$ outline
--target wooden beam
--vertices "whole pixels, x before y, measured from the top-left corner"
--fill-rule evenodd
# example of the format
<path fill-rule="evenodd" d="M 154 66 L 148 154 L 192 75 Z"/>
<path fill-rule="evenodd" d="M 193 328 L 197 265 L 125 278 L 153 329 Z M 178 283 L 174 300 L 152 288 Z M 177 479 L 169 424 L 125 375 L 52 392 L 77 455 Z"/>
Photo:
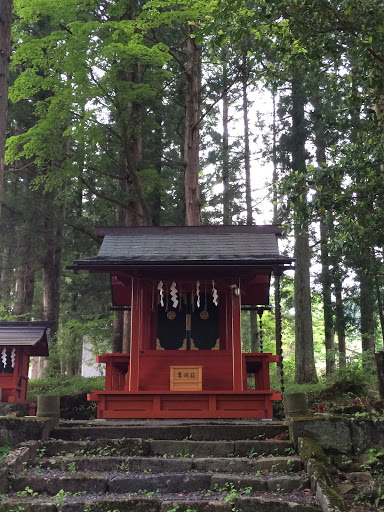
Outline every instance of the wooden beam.
<path fill-rule="evenodd" d="M 141 326 L 142 318 L 141 305 L 142 293 L 140 280 L 136 278 L 132 278 L 131 321 L 131 339 L 130 356 L 129 379 L 129 391 L 139 391 L 139 356 L 142 324 Z"/>

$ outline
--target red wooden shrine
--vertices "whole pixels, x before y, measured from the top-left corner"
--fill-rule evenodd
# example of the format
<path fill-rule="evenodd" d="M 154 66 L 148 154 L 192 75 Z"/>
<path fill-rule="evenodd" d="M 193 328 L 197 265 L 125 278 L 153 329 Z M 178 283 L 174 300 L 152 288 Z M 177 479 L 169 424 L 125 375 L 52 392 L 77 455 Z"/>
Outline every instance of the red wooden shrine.
<path fill-rule="evenodd" d="M 48 331 L 51 324 L 47 322 L 0 322 L 0 376 L 1 402 L 10 402 L 27 403 L 28 375 L 30 356 L 48 356 Z"/>
<path fill-rule="evenodd" d="M 270 389 L 269 363 L 278 361 L 278 357 L 269 353 L 243 353 L 241 342 L 241 306 L 264 306 L 269 304 L 269 286 L 272 272 L 280 274 L 293 260 L 279 254 L 276 242 L 281 230 L 275 226 L 200 226 L 193 227 L 99 228 L 97 234 L 105 237 L 98 256 L 76 261 L 71 269 L 87 269 L 91 272 L 110 274 L 114 308 L 131 310 L 130 354 L 115 353 L 99 355 L 96 361 L 106 363 L 105 391 L 95 391 L 87 399 L 97 401 L 97 418 L 272 418 L 272 401 L 281 399 L 281 395 Z M 248 389 L 248 375 L 254 377 L 254 389 Z"/>

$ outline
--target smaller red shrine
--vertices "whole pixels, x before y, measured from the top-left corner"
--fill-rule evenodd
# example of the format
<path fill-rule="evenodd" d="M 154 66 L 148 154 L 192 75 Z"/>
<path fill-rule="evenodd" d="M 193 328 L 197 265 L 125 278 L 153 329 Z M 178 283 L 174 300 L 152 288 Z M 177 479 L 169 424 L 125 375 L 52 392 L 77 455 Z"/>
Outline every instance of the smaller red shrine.
<path fill-rule="evenodd" d="M 190 227 L 99 228 L 96 233 L 104 237 L 98 256 L 76 261 L 71 268 L 75 270 L 86 269 L 93 273 L 108 273 L 111 277 L 113 307 L 131 311 L 130 354 L 111 353 L 98 356 L 98 362 L 106 363 L 105 391 L 95 391 L 88 399 L 97 401 L 97 418 L 272 418 L 272 401 L 281 399 L 281 395 L 270 388 L 269 364 L 278 361 L 280 357 L 267 353 L 242 353 L 241 332 L 241 311 L 243 306 L 265 308 L 269 303 L 270 280 L 272 273 L 280 275 L 293 259 L 279 254 L 277 240 L 282 231 L 277 226 L 199 226 Z M 248 375 L 254 376 L 254 389 L 248 389 Z"/>
<path fill-rule="evenodd" d="M 49 322 L 0 322 L 0 376 L 1 402 L 10 402 L 27 403 L 28 376 L 30 356 L 48 356 L 48 331 L 51 325 Z"/>

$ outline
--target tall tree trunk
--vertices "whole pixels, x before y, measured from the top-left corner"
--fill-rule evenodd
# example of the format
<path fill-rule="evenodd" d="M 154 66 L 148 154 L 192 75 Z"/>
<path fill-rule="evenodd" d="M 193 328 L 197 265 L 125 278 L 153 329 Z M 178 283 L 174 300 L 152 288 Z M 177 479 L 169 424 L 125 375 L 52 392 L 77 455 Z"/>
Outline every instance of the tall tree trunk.
<path fill-rule="evenodd" d="M 113 323 L 112 346 L 112 353 L 122 353 L 123 335 L 124 324 L 123 311 L 114 311 L 113 316 Z"/>
<path fill-rule="evenodd" d="M 34 295 L 35 279 L 35 263 L 31 257 L 31 235 L 26 233 L 23 230 L 23 237 L 18 236 L 19 241 L 18 246 L 18 255 L 20 262 L 17 268 L 17 276 L 15 286 L 15 302 L 12 313 L 15 315 L 23 315 L 22 320 L 28 320 L 31 318 Z"/>
<path fill-rule="evenodd" d="M 346 368 L 346 338 L 345 329 L 346 331 L 345 321 L 344 304 L 342 294 L 342 282 L 341 273 L 339 267 L 339 258 L 336 256 L 332 256 L 333 272 L 333 279 L 335 291 L 335 330 L 337 334 L 338 340 L 339 364 L 339 368 Z"/>
<path fill-rule="evenodd" d="M 25 315 L 23 319 L 27 320 L 31 318 L 32 308 L 34 296 L 35 274 L 36 262 L 34 261 L 32 247 L 34 233 L 32 233 L 31 217 L 26 218 L 20 219 L 16 227 L 17 250 L 18 262 L 16 271 L 17 275 L 15 285 L 15 303 L 13 309 L 13 315 Z M 22 173 L 22 178 L 19 182 L 19 192 L 22 198 L 27 196 L 32 178 L 32 174 L 27 171 Z"/>
<path fill-rule="evenodd" d="M 373 354 L 375 350 L 375 345 L 374 330 L 375 326 L 374 317 L 374 305 L 375 289 L 373 277 L 371 273 L 372 259 L 370 251 L 367 248 L 362 255 L 363 256 L 358 274 L 360 286 L 360 303 L 361 323 L 362 349 L 363 353 L 369 351 Z M 367 366 L 370 366 L 370 362 L 366 362 Z"/>
<path fill-rule="evenodd" d="M 295 241 L 294 254 L 296 261 L 296 268 L 294 285 L 295 301 L 295 382 L 300 383 L 317 382 L 314 356 L 310 280 L 310 251 L 309 246 L 308 223 L 306 215 L 306 186 L 297 192 L 300 199 L 297 203 L 296 215 L 300 220 L 296 218 L 294 227 L 295 233 Z M 301 174 L 306 174 L 306 156 L 305 147 L 306 135 L 304 115 L 305 97 L 301 76 L 296 76 L 292 81 L 292 171 Z"/>
<path fill-rule="evenodd" d="M 66 353 L 71 355 L 67 358 L 67 362 L 65 370 L 66 375 L 72 376 L 81 374 L 82 368 L 83 345 L 87 340 L 79 336 L 75 329 L 70 329 L 68 335 L 66 346 Z M 76 218 L 80 220 L 83 216 L 83 192 L 81 178 L 77 182 L 77 191 L 71 208 L 75 214 Z M 79 307 L 79 295 L 77 290 L 73 290 L 69 298 L 69 305 L 70 317 L 74 319 L 79 317 L 78 313 Z M 78 259 L 81 255 L 77 248 L 80 248 L 80 239 L 79 232 L 76 228 L 73 232 L 73 247 L 76 248 L 74 255 L 74 259 Z M 80 160 L 80 153 L 78 159 L 82 163 L 78 165 L 83 167 L 83 160 Z"/>
<path fill-rule="evenodd" d="M 11 285 L 13 278 L 13 266 L 11 262 L 12 260 L 12 249 L 10 246 L 10 241 L 4 245 L 1 257 L 0 272 L 0 299 L 2 303 L 8 306 L 10 302 L 11 289 Z"/>
<path fill-rule="evenodd" d="M 200 49 L 196 44 L 194 38 L 188 37 L 187 43 L 186 78 L 187 82 L 186 99 L 185 126 L 184 152 L 185 184 L 186 218 L 186 225 L 191 226 L 201 224 L 201 206 L 199 182 L 199 131 L 200 109 L 199 87 L 200 85 L 200 68 L 201 64 L 200 55 Z M 191 36 L 193 32 L 192 26 L 188 26 L 188 35 Z"/>
<path fill-rule="evenodd" d="M 112 336 L 112 353 L 123 353 L 124 322 L 124 311 L 113 311 Z M 119 204 L 116 209 L 116 220 L 118 225 L 125 225 L 125 214 L 123 209 Z M 126 182 L 122 180 L 117 180 L 117 184 L 116 184 L 118 191 L 124 191 L 126 194 Z"/>
<path fill-rule="evenodd" d="M 160 99 L 157 104 L 157 107 L 155 112 L 155 116 L 157 128 L 153 136 L 154 156 L 154 168 L 160 178 L 162 172 L 163 150 L 163 118 L 161 109 L 162 105 Z M 152 206 L 152 222 L 154 226 L 161 226 L 161 194 L 160 187 L 156 187 L 152 194 L 151 202 Z"/>
<path fill-rule="evenodd" d="M 251 175 L 250 154 L 249 131 L 248 106 L 248 63 L 247 56 L 243 54 L 242 91 L 243 115 L 244 137 L 244 156 L 245 178 L 246 201 L 247 219 L 247 225 L 253 225 L 253 212 L 251 190 Z"/>
<path fill-rule="evenodd" d="M 0 0 L 0 220 L 1 218 L 1 212 L 3 193 L 5 165 L 5 150 L 7 123 L 8 97 L 9 66 L 11 47 L 11 32 L 12 18 L 13 0 Z"/>
<path fill-rule="evenodd" d="M 331 292 L 332 282 L 330 268 L 330 262 L 328 244 L 330 238 L 329 217 L 327 205 L 323 205 L 324 214 L 320 217 L 320 247 L 321 269 L 321 279 L 323 303 L 324 328 L 326 357 L 326 376 L 334 372 L 335 368 L 334 333 L 333 318 L 332 290 Z M 325 128 L 322 113 L 322 102 L 319 89 L 318 87 L 312 101 L 314 108 L 314 125 L 316 152 L 316 158 L 318 167 L 322 167 L 326 166 L 326 151 Z"/>
<path fill-rule="evenodd" d="M 55 338 L 58 328 L 60 299 L 60 284 L 62 256 L 61 227 L 57 222 L 55 217 L 56 209 L 53 200 L 53 196 L 51 192 L 44 195 L 45 207 L 45 212 L 43 220 L 44 244 L 45 247 L 42 259 L 43 281 L 43 320 L 52 322 L 51 333 L 53 342 Z"/>
<path fill-rule="evenodd" d="M 260 348 L 259 332 L 257 311 L 255 310 L 250 310 L 250 325 L 251 347 L 251 353 L 255 353 L 259 352 Z"/>
<path fill-rule="evenodd" d="M 374 280 L 372 272 L 373 262 L 373 257 L 371 248 L 364 240 L 359 248 L 359 256 L 357 259 L 357 274 L 360 286 L 360 327 L 362 343 L 362 353 L 369 351 L 373 354 L 375 349 L 374 330 L 374 303 L 375 291 Z M 358 83 L 354 76 L 357 75 L 357 67 L 352 67 L 352 94 L 357 106 L 351 113 L 351 141 L 356 144 L 361 123 L 361 110 L 359 98 L 360 94 L 358 88 Z M 360 185 L 365 186 L 358 172 L 356 173 L 357 199 L 359 203 L 361 193 L 359 189 Z M 364 225 L 365 217 L 370 214 L 366 211 L 362 212 L 360 210 L 359 216 L 363 219 L 358 218 L 361 225 Z M 365 367 L 369 368 L 373 362 L 373 357 L 362 361 Z"/>
<path fill-rule="evenodd" d="M 228 129 L 229 111 L 229 99 L 227 90 L 228 82 L 227 68 L 225 63 L 223 69 L 223 118 L 222 122 L 223 130 L 222 153 L 222 173 L 223 193 L 222 197 L 223 207 L 223 224 L 228 225 L 232 224 L 232 221 L 230 205 L 230 182 L 229 159 L 229 133 Z"/>
<path fill-rule="evenodd" d="M 376 278 L 375 282 L 376 292 L 376 296 L 378 307 L 379 317 L 381 330 L 382 332 L 382 337 L 384 343 L 384 311 L 382 301 L 382 296 L 380 286 L 380 284 L 377 275 Z"/>
<path fill-rule="evenodd" d="M 277 364 L 277 373 L 280 374 L 283 380 L 283 370 L 282 359 L 283 355 L 282 350 L 282 338 L 281 315 L 281 278 L 280 273 L 274 271 L 274 292 L 275 314 L 275 329 L 276 349 L 276 353 L 279 357 L 279 360 Z M 278 179 L 277 156 L 277 135 L 276 112 L 276 94 L 273 92 L 273 117 L 272 134 L 273 138 L 272 141 L 272 156 L 273 172 L 272 176 L 273 206 L 273 224 L 277 225 L 279 224 L 278 213 L 278 196 L 277 183 Z"/>
<path fill-rule="evenodd" d="M 335 371 L 335 350 L 334 337 L 333 314 L 332 294 L 331 287 L 332 283 L 329 258 L 328 246 L 328 242 L 330 235 L 330 231 L 325 220 L 320 218 L 320 240 L 321 262 L 321 279 L 322 289 L 323 307 L 324 329 L 326 356 L 326 375 L 329 375 Z"/>
<path fill-rule="evenodd" d="M 277 94 L 273 93 L 273 114 L 272 137 L 272 162 L 273 168 L 272 181 L 272 185 L 273 211 L 273 224 L 279 224 L 278 215 L 278 190 L 277 185 L 278 179 L 277 156 L 277 135 L 276 112 L 276 95 Z"/>
<path fill-rule="evenodd" d="M 127 103 L 123 100 L 120 110 L 120 120 L 122 128 L 123 146 L 123 167 L 126 180 L 126 194 L 128 198 L 127 207 L 125 213 L 125 226 L 146 226 L 151 225 L 151 216 L 141 185 L 139 177 L 139 173 L 142 157 L 142 137 L 141 128 L 143 112 L 143 108 L 141 103 Z M 136 83 L 140 83 L 142 72 L 140 62 L 137 62 L 133 71 L 123 71 L 122 74 L 124 82 Z"/>

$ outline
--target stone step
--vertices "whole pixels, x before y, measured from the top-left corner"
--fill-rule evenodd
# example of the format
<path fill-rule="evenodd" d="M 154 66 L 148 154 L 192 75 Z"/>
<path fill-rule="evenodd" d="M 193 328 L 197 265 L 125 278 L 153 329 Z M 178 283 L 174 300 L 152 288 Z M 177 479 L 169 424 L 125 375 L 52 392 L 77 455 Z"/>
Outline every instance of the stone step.
<path fill-rule="evenodd" d="M 288 441 L 271 441 L 249 440 L 223 441 L 195 441 L 191 440 L 185 441 L 152 440 L 150 444 L 151 453 L 155 455 L 164 455 L 164 454 L 176 456 L 181 453 L 188 453 L 197 457 L 231 457 L 236 456 L 245 457 L 249 457 L 265 455 L 287 455 L 293 451 L 293 445 Z"/>
<path fill-rule="evenodd" d="M 183 457 L 136 457 L 114 456 L 97 457 L 81 456 L 76 457 L 66 456 L 57 456 L 48 458 L 38 458 L 31 462 L 29 466 L 40 469 L 59 470 L 67 472 L 133 472 L 148 473 L 194 471 L 231 473 L 278 472 L 296 472 L 302 470 L 302 461 L 296 457 L 272 457 L 250 458 L 239 457 L 227 458 L 200 458 L 181 456 Z"/>
<path fill-rule="evenodd" d="M 218 473 L 214 474 L 199 472 L 168 473 L 150 474 L 146 473 L 136 474 L 129 474 L 115 473 L 111 475 L 105 474 L 90 473 L 60 474 L 54 471 L 51 475 L 37 476 L 28 475 L 15 477 L 11 479 L 13 490 L 23 492 L 27 487 L 35 492 L 55 495 L 60 492 L 68 492 L 73 493 L 82 492 L 99 494 L 110 493 L 151 493 L 155 492 L 168 493 L 183 493 L 204 491 L 225 491 L 231 485 L 237 489 L 248 488 L 258 492 L 279 491 L 285 490 L 291 492 L 307 488 L 309 484 L 308 480 L 305 476 L 295 475 L 230 475 L 226 473 Z"/>
<path fill-rule="evenodd" d="M 288 455 L 294 451 L 291 443 L 287 441 L 248 440 L 226 441 L 204 441 L 182 440 L 157 440 L 133 438 L 107 439 L 108 438 L 91 441 L 47 441 L 42 444 L 39 451 L 40 455 L 50 456 L 70 454 L 77 455 L 88 455 L 97 457 L 115 455 L 159 455 L 180 456 L 180 454 L 188 454 L 197 457 L 231 457 L 235 456 L 248 457 L 267 455 Z"/>
<path fill-rule="evenodd" d="M 231 512 L 235 510 L 239 512 L 320 512 L 320 508 L 305 502 L 304 503 L 289 501 L 289 497 L 297 499 L 297 493 L 295 497 L 287 495 L 285 501 L 272 497 L 264 497 L 256 496 L 248 497 L 238 496 L 229 502 L 206 499 L 164 499 L 160 496 L 152 497 L 119 497 L 105 498 L 98 496 L 86 497 L 72 501 L 70 497 L 65 499 L 64 503 L 58 503 L 47 499 L 30 501 L 17 499 L 0 501 L 0 512 L 20 511 L 27 512 L 109 512 L 113 511 L 126 512 L 184 512 L 188 511 L 205 512 Z M 303 494 L 302 499 L 307 498 Z"/>
<path fill-rule="evenodd" d="M 189 439 L 197 441 L 240 440 L 254 440 L 271 439 L 286 432 L 286 426 L 279 422 L 260 422 L 245 424 L 223 423 L 210 424 L 208 423 L 177 425 L 168 424 L 160 425 L 157 423 L 153 425 L 147 424 L 128 424 L 108 426 L 108 424 L 91 426 L 62 426 L 52 431 L 51 437 L 55 439 L 72 440 L 112 438 L 119 439 L 124 438 L 133 438 L 167 440 L 180 440 Z"/>

